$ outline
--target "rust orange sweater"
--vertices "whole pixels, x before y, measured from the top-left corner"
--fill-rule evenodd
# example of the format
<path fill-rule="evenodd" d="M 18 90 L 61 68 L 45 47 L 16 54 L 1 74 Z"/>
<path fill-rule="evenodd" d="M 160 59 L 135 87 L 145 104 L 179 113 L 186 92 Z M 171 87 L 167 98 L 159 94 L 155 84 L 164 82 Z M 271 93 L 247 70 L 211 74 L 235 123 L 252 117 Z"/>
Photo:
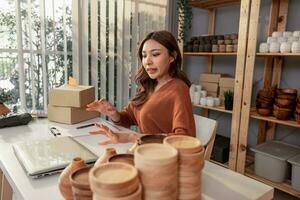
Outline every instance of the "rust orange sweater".
<path fill-rule="evenodd" d="M 189 93 L 189 88 L 182 80 L 178 79 L 173 79 L 164 85 L 152 94 L 148 100 L 142 105 L 137 107 L 131 103 L 120 112 L 121 116 L 120 120 L 117 124 L 125 127 L 129 127 L 132 125 L 137 125 L 140 129 L 141 133 L 148 134 L 157 134 L 161 133 L 172 134 L 182 134 L 186 135 L 195 136 L 195 124 L 193 115 L 192 110 L 192 105 Z"/>

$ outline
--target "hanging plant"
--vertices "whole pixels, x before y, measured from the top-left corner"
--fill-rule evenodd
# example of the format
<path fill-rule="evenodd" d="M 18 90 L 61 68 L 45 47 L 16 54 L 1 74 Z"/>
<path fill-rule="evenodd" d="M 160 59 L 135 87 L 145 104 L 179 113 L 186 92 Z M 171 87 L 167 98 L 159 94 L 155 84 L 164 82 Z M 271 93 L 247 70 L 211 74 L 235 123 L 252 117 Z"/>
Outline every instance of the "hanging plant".
<path fill-rule="evenodd" d="M 178 21 L 179 32 L 178 35 L 178 41 L 181 42 L 182 42 L 186 41 L 186 37 L 188 32 L 191 28 L 192 16 L 193 18 L 192 12 L 192 8 L 189 2 L 189 0 L 177 0 Z"/>

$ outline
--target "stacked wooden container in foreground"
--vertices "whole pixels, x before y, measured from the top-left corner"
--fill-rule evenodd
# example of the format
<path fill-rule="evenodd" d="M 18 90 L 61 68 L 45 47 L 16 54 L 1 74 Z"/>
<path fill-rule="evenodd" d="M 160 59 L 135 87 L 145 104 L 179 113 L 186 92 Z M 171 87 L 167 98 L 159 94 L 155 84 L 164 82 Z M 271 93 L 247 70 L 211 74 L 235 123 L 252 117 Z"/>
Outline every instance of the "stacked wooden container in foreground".
<path fill-rule="evenodd" d="M 72 173 L 70 177 L 70 182 L 72 187 L 73 197 L 74 200 L 92 200 L 92 190 L 91 192 L 88 176 L 89 172 L 91 168 L 92 167 L 84 167 L 82 168 L 81 168 Z"/>
<path fill-rule="evenodd" d="M 170 136 L 164 139 L 164 144 L 170 145 L 174 147 L 178 150 L 179 158 L 179 178 L 178 176 L 179 185 L 178 190 L 179 188 L 178 200 L 192 200 L 197 199 L 197 200 L 201 199 L 201 179 L 202 169 L 204 166 L 204 156 L 205 150 L 200 141 L 194 137 L 178 135 L 179 136 Z"/>
<path fill-rule="evenodd" d="M 92 168 L 89 174 L 89 178 L 91 189 L 93 192 L 93 199 L 96 200 L 142 200 L 142 188 L 139 180 L 138 173 L 137 169 L 129 164 L 115 162 L 117 163 L 110 163 L 102 164 L 97 167 Z"/>
<path fill-rule="evenodd" d="M 168 145 L 158 144 L 143 144 L 145 145 L 138 146 L 134 153 L 134 159 L 135 167 L 138 169 L 140 178 L 143 186 L 143 200 L 176 200 L 178 195 L 178 153 L 176 149 Z"/>

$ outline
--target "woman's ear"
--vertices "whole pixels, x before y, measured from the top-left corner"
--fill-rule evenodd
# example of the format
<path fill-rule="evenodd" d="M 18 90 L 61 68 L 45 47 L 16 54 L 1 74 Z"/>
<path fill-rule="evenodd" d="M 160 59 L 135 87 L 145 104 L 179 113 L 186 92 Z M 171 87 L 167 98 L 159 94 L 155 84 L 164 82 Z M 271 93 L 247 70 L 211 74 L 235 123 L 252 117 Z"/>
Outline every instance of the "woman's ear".
<path fill-rule="evenodd" d="M 174 62 L 175 61 L 177 57 L 177 53 L 174 51 L 171 56 L 170 63 Z"/>

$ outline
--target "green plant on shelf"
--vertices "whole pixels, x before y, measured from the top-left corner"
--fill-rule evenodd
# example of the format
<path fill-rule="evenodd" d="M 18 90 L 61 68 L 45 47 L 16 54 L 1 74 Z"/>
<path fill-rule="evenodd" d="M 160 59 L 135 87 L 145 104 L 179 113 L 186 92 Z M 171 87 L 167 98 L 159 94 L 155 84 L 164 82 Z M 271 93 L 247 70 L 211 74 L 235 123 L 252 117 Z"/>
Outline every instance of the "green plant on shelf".
<path fill-rule="evenodd" d="M 225 109 L 228 110 L 232 110 L 233 108 L 233 104 L 234 92 L 230 90 L 226 90 L 228 91 L 224 91 L 224 101 Z"/>

